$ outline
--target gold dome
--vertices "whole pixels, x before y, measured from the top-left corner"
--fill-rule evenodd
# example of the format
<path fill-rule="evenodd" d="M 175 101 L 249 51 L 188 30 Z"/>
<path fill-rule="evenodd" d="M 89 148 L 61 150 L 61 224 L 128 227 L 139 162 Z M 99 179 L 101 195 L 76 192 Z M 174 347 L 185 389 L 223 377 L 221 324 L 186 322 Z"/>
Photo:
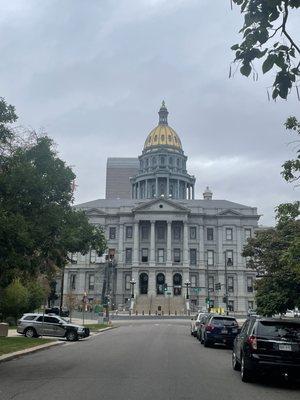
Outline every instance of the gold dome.
<path fill-rule="evenodd" d="M 144 146 L 144 150 L 146 150 L 150 148 L 150 147 L 163 145 L 170 146 L 182 150 L 182 147 L 181 142 L 178 135 L 177 134 L 174 129 L 167 125 L 159 125 L 151 131 L 148 136 L 145 142 Z"/>
<path fill-rule="evenodd" d="M 145 142 L 144 146 L 144 150 L 147 150 L 153 147 L 164 145 L 173 147 L 182 151 L 182 146 L 181 141 L 175 130 L 171 128 L 168 124 L 167 119 L 168 115 L 168 111 L 165 105 L 164 100 L 161 107 L 159 111 L 159 122 L 158 126 L 151 131 L 148 136 Z"/>

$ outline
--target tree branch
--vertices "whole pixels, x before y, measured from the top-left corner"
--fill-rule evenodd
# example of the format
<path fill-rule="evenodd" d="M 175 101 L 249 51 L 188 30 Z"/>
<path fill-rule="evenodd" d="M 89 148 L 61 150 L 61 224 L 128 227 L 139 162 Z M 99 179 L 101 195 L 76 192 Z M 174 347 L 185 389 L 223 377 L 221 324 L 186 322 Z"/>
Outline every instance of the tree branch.
<path fill-rule="evenodd" d="M 282 32 L 287 38 L 290 42 L 292 46 L 296 49 L 299 54 L 300 54 L 300 49 L 296 44 L 288 33 L 287 33 L 286 29 L 286 25 L 288 18 L 289 13 L 288 8 L 288 0 L 285 0 L 284 3 L 284 10 L 285 10 L 283 18 L 282 28 Z"/>

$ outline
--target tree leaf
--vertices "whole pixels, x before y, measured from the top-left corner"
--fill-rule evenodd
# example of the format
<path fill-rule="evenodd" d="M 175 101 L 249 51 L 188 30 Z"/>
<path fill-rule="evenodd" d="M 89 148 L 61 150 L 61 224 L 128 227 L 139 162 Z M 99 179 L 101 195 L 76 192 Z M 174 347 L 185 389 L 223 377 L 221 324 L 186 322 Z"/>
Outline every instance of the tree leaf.
<path fill-rule="evenodd" d="M 264 62 L 262 66 L 262 70 L 264 74 L 273 68 L 274 64 L 274 56 L 273 54 L 269 54 L 265 61 Z"/>
<path fill-rule="evenodd" d="M 241 74 L 247 77 L 250 75 L 252 69 L 250 65 L 251 64 L 246 63 L 248 64 L 244 64 L 240 69 Z"/>

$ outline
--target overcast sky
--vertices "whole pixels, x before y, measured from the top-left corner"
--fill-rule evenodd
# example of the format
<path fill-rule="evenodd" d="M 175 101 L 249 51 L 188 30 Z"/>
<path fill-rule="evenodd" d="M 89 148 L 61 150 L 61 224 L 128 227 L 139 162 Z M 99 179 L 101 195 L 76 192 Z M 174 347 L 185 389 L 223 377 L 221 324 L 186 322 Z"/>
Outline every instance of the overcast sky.
<path fill-rule="evenodd" d="M 283 123 L 290 114 L 300 118 L 300 104 L 294 92 L 287 101 L 268 102 L 266 88 L 272 84 L 273 73 L 264 77 L 260 74 L 258 83 L 237 74 L 233 79 L 228 79 L 229 67 L 234 55 L 229 47 L 240 40 L 238 32 L 242 25 L 242 18 L 237 7 L 231 10 L 229 0 L 22 0 L 0 0 L 0 95 L 16 107 L 20 123 L 28 127 L 45 130 L 55 141 L 60 155 L 74 170 L 77 176 L 76 204 L 104 197 L 106 164 L 107 157 L 135 157 L 140 154 L 147 135 L 158 122 L 157 112 L 164 98 L 169 111 L 169 124 L 179 133 L 188 162 L 188 172 L 196 176 L 196 196 L 200 199 L 205 188 L 209 184 L 215 199 L 225 199 L 256 207 L 262 216 L 260 223 L 266 225 L 274 224 L 274 208 L 277 204 L 298 199 L 300 190 L 284 182 L 280 176 L 281 164 L 296 153 L 290 142 L 294 138 L 285 131 Z M 291 22 L 290 30 L 299 42 L 300 38 L 300 17 Z"/>

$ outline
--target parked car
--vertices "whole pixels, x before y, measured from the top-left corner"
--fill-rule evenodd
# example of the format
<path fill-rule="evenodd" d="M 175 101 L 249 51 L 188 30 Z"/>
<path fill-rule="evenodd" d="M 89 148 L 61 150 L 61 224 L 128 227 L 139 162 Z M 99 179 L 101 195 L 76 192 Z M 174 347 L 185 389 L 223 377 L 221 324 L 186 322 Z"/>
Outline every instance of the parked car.
<path fill-rule="evenodd" d="M 81 338 L 88 337 L 90 333 L 89 329 L 82 326 L 68 323 L 65 319 L 55 315 L 46 315 L 34 313 L 29 314 L 24 314 L 17 324 L 17 332 L 29 338 L 36 337 L 43 335 L 44 336 L 65 337 L 69 341 L 75 341 Z"/>
<path fill-rule="evenodd" d="M 258 372 L 275 372 L 282 374 L 286 377 L 294 377 L 300 374 L 300 320 L 294 319 L 267 318 L 257 317 L 250 317 L 245 322 L 239 335 L 235 338 L 232 355 L 232 366 L 234 370 L 240 370 L 242 381 L 247 382 L 253 380 Z"/>
<path fill-rule="evenodd" d="M 212 314 L 210 313 L 204 313 L 201 317 L 198 324 L 197 329 L 196 336 L 198 340 L 202 343 L 202 337 L 204 329 L 204 327 L 206 322 Z"/>
<path fill-rule="evenodd" d="M 197 334 L 197 330 L 200 323 L 200 321 L 203 315 L 205 315 L 205 313 L 201 312 L 196 315 L 196 316 L 191 319 L 191 335 L 196 336 Z"/>
<path fill-rule="evenodd" d="M 229 347 L 232 347 L 235 338 L 239 332 L 239 327 L 237 322 L 234 317 L 225 316 L 212 314 L 208 316 L 203 325 L 202 330 L 201 343 L 206 347 L 207 347 L 216 343 L 221 343 Z"/>
<path fill-rule="evenodd" d="M 59 307 L 52 307 L 50 308 L 46 308 L 45 311 L 46 314 L 53 314 L 58 315 L 62 317 L 69 317 L 69 312 L 66 308 L 62 308 L 61 313 Z"/>

